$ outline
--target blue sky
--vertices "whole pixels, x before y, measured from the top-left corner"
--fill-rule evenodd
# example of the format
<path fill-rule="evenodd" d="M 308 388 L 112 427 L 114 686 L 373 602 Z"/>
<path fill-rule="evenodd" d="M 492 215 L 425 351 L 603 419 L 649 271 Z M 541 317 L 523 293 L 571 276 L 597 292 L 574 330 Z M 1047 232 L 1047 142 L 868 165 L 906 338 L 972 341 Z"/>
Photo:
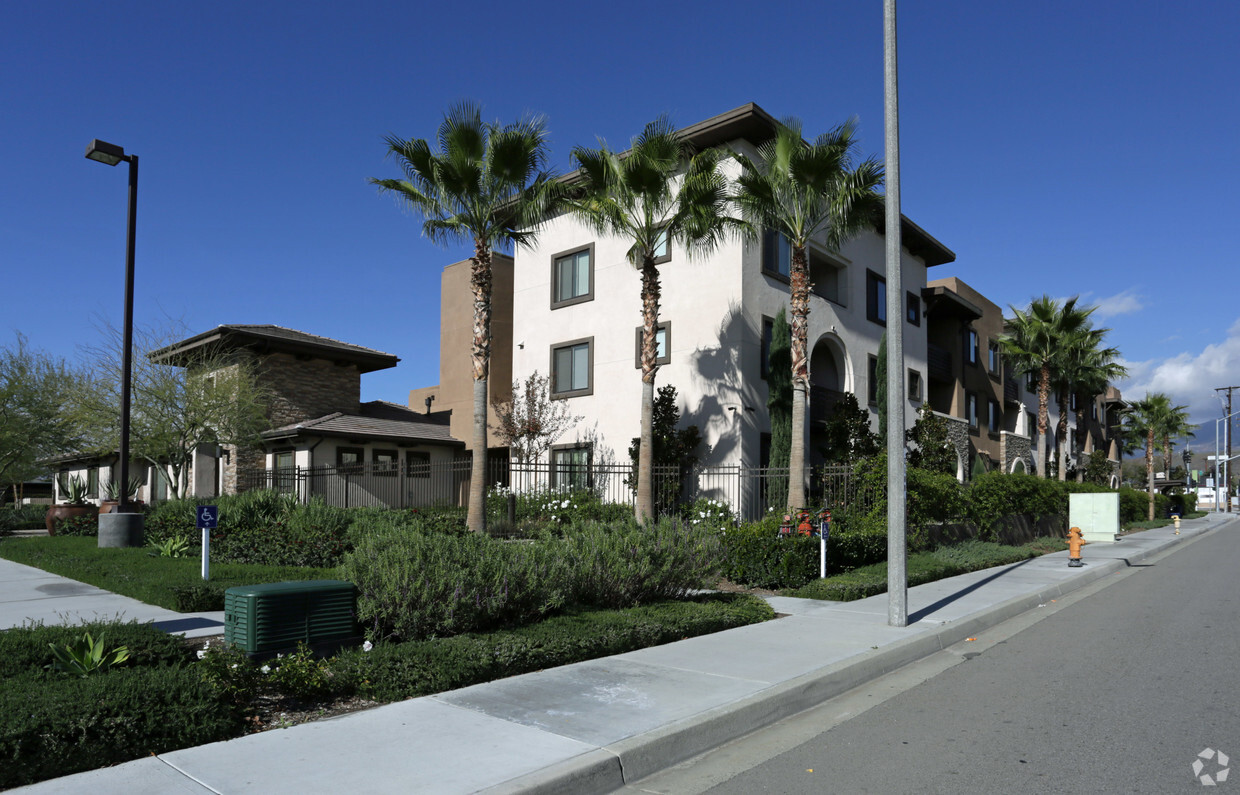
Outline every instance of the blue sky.
<path fill-rule="evenodd" d="M 567 169 L 570 147 L 603 138 L 620 147 L 649 120 L 665 112 L 682 127 L 753 100 L 777 117 L 798 116 L 812 135 L 856 115 L 864 152 L 882 156 L 882 2 L 632 2 L 619 6 L 553 2 L 444 4 L 362 2 L 348 3 L 5 3 L 0 11 L 0 137 L 8 151 L 0 200 L 0 337 L 6 345 L 19 330 L 37 347 L 68 357 L 95 338 L 94 317 L 121 322 L 126 166 L 110 169 L 82 158 L 92 137 L 117 143 L 141 157 L 136 296 L 138 324 L 178 317 L 195 333 L 222 323 L 275 323 L 396 353 L 399 367 L 363 378 L 363 398 L 406 402 L 409 389 L 437 382 L 439 269 L 469 252 L 436 247 L 420 236 L 416 221 L 366 183 L 366 177 L 397 175 L 384 153 L 383 136 L 431 137 L 445 109 L 461 99 L 475 99 L 488 117 L 509 121 L 528 111 L 548 117 L 556 168 Z M 1240 32 L 1240 4 L 1221 2 L 906 0 L 899 9 L 903 212 L 957 253 L 957 263 L 931 269 L 931 278 L 958 275 L 1005 308 L 1044 293 L 1091 302 L 1132 368 L 1125 396 L 1161 389 L 1191 407 L 1210 447 L 1219 409 L 1211 388 L 1240 383 L 1240 337 L 1234 231 L 1240 208 L 1234 42 Z"/>

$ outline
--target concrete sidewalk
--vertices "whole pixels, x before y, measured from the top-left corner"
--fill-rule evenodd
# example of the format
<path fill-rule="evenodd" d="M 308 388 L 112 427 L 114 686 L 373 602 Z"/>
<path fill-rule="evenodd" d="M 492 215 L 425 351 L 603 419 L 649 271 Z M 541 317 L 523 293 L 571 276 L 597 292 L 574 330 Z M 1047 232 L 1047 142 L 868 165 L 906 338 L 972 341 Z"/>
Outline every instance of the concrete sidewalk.
<path fill-rule="evenodd" d="M 776 597 L 769 600 L 785 618 L 658 647 L 506 679 L 326 720 L 188 749 L 37 784 L 22 790 L 34 793 L 104 792 L 149 793 L 329 792 L 359 788 L 383 792 L 470 793 L 560 792 L 579 793 L 609 792 L 838 695 L 1188 539 L 1230 523 L 1228 514 L 1184 522 L 1180 537 L 1167 527 L 1131 535 L 1114 544 L 1091 544 L 1084 549 L 1085 567 L 1068 569 L 1065 552 L 910 588 L 908 628 L 886 626 L 887 595 L 844 604 Z"/>

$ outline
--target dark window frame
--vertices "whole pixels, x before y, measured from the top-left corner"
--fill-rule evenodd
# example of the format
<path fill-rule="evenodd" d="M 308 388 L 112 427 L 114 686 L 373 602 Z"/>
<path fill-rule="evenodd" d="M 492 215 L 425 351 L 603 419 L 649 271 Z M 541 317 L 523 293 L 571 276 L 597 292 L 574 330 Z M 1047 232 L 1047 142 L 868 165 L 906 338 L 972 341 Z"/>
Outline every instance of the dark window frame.
<path fill-rule="evenodd" d="M 908 400 L 915 402 L 919 402 L 923 401 L 923 379 L 920 372 L 910 368 L 908 371 Z"/>
<path fill-rule="evenodd" d="M 338 474 L 359 474 L 364 470 L 365 460 L 365 448 L 348 446 L 350 447 L 337 447 L 335 452 L 336 468 Z M 343 460 L 345 454 L 356 454 L 358 461 L 346 464 Z"/>
<path fill-rule="evenodd" d="M 866 269 L 866 315 L 868 320 L 884 327 L 887 325 L 886 286 L 886 278 L 872 270 Z M 879 289 L 881 285 L 881 296 Z"/>
<path fill-rule="evenodd" d="M 977 368 L 980 364 L 980 335 L 975 328 L 967 327 L 963 330 L 964 364 Z"/>
<path fill-rule="evenodd" d="M 980 421 L 978 401 L 978 394 L 972 391 L 965 391 L 965 418 L 969 428 L 970 433 L 976 434 L 980 428 Z"/>
<path fill-rule="evenodd" d="M 551 399 L 562 399 L 593 395 L 594 337 L 590 336 L 553 344 L 550 349 Z M 586 376 L 587 386 L 582 388 L 557 391 L 556 351 L 574 348 L 582 345 L 587 346 L 587 372 Z"/>
<path fill-rule="evenodd" d="M 593 445 L 589 443 L 570 443 L 553 445 L 549 453 L 550 469 L 550 485 L 552 489 L 559 489 L 566 485 L 572 490 L 593 488 Z M 557 462 L 557 454 L 572 451 L 584 450 L 586 454 L 586 460 L 584 467 L 584 481 L 578 481 L 576 477 L 579 473 L 575 471 L 568 471 L 568 484 L 560 482 L 562 475 L 561 468 L 567 468 L 576 469 L 584 465 L 579 464 L 571 464 L 564 465 Z"/>
<path fill-rule="evenodd" d="M 1003 424 L 1002 407 L 1000 403 L 992 398 L 988 398 L 988 430 L 990 434 L 997 435 L 1002 429 Z"/>
<path fill-rule="evenodd" d="M 667 253 L 663 255 L 658 255 L 654 257 L 653 261 L 655 265 L 666 263 L 672 261 L 672 248 L 671 241 L 666 238 L 667 230 L 667 226 L 660 228 L 659 236 L 663 238 Z M 659 237 L 656 237 L 656 244 L 657 244 Z"/>
<path fill-rule="evenodd" d="M 770 369 L 770 350 L 773 339 L 774 318 L 764 315 L 761 320 L 760 341 L 760 378 L 766 381 L 769 377 Z"/>
<path fill-rule="evenodd" d="M 664 332 L 664 355 L 656 358 L 656 365 L 660 366 L 670 364 L 671 354 L 671 321 L 662 321 L 656 325 L 656 343 L 659 330 Z M 643 327 L 639 326 L 635 329 L 635 368 L 641 369 L 641 353 L 642 335 Z"/>
<path fill-rule="evenodd" d="M 1001 375 L 1002 369 L 1002 357 L 1000 347 L 997 341 L 992 339 L 988 341 L 988 360 L 987 364 L 989 373 L 997 378 Z"/>
<path fill-rule="evenodd" d="M 422 479 L 429 479 L 431 472 L 431 457 L 428 451 L 406 450 L 404 460 L 407 477 Z"/>
<path fill-rule="evenodd" d="M 778 239 L 782 238 L 787 241 L 786 236 L 774 229 L 766 228 L 762 232 L 760 257 L 761 261 L 761 271 L 765 275 L 786 283 L 790 284 L 792 249 L 791 243 L 788 241 L 788 273 L 784 274 L 777 269 L 770 268 L 769 263 L 779 259 Z M 773 240 L 776 244 L 774 254 L 768 254 Z"/>
<path fill-rule="evenodd" d="M 400 460 L 399 450 L 392 448 L 376 448 L 371 450 L 371 461 L 373 474 L 380 476 L 394 476 L 399 472 Z M 390 461 L 381 464 L 380 456 L 389 457 Z"/>
<path fill-rule="evenodd" d="M 848 266 L 811 244 L 806 249 L 807 266 L 809 270 L 812 284 L 811 290 L 812 294 L 841 307 L 847 307 L 847 276 Z M 837 295 L 833 297 L 819 290 L 820 284 L 813 278 L 816 271 L 815 264 L 815 258 L 823 262 L 817 270 L 828 268 L 836 272 L 837 276 Z"/>
<path fill-rule="evenodd" d="M 553 310 L 594 300 L 596 283 L 595 279 L 596 267 L 595 242 L 583 246 L 577 246 L 557 253 L 551 256 L 550 261 L 551 276 L 550 295 L 550 308 Z M 559 276 L 557 266 L 560 260 L 582 253 L 588 251 L 589 261 L 588 273 L 589 285 L 589 290 L 581 295 L 565 299 L 558 299 Z"/>
<path fill-rule="evenodd" d="M 906 305 L 905 309 L 906 317 L 906 321 L 911 325 L 918 327 L 921 325 L 921 301 L 920 296 L 910 291 L 906 292 Z"/>

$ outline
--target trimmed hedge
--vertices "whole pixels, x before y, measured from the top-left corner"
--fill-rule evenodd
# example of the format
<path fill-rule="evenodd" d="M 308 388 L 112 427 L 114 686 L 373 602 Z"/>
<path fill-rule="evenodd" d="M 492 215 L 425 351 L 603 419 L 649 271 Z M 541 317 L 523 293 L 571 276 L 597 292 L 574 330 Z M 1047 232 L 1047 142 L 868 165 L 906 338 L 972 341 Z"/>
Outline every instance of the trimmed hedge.
<path fill-rule="evenodd" d="M 108 652 L 121 645 L 129 650 L 129 657 L 123 667 L 156 667 L 193 662 L 194 656 L 180 637 L 170 635 L 147 624 L 96 621 L 72 626 L 29 625 L 0 632 L 0 680 L 21 676 L 35 676 L 58 677 L 55 673 L 43 669 L 55 660 L 49 644 L 62 645 L 80 638 L 85 633 L 90 633 L 95 640 L 102 640 Z"/>
<path fill-rule="evenodd" d="M 722 535 L 726 557 L 725 576 L 731 581 L 748 586 L 772 589 L 797 588 L 818 577 L 819 571 L 820 542 L 817 538 L 795 535 L 783 538 L 763 524 L 753 524 L 726 530 Z M 887 537 L 885 531 L 833 532 L 828 539 L 828 572 L 843 572 L 886 559 Z"/>
<path fill-rule="evenodd" d="M 182 667 L 136 668 L 120 667 L 108 672 L 83 678 L 62 676 L 53 678 L 21 677 L 8 679 L 0 690 L 0 787 L 12 787 L 233 737 L 241 730 L 241 718 L 193 669 Z"/>
<path fill-rule="evenodd" d="M 712 594 L 685 601 L 665 602 L 619 611 L 579 611 L 547 619 L 533 626 L 487 634 L 470 634 L 430 641 L 377 644 L 369 653 L 350 649 L 332 660 L 332 667 L 340 681 L 358 683 L 359 694 L 379 701 L 393 701 L 435 693 L 538 670 L 613 655 L 772 619 L 775 613 L 765 601 L 745 594 Z"/>

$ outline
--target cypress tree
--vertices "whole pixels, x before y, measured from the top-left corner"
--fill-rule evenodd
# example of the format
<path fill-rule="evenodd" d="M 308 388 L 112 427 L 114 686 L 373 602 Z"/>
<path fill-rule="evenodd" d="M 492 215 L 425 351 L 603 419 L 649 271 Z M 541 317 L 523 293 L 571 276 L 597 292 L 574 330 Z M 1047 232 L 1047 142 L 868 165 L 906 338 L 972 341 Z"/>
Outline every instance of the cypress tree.
<path fill-rule="evenodd" d="M 770 456 L 768 466 L 772 468 L 787 469 L 789 465 L 791 445 L 792 409 L 793 388 L 791 373 L 791 330 L 786 318 L 786 310 L 782 307 L 773 321 L 772 338 L 770 343 L 767 380 L 769 393 L 767 405 L 771 423 Z M 786 504 L 788 484 L 788 474 L 782 473 L 768 477 L 768 504 L 781 508 Z"/>

